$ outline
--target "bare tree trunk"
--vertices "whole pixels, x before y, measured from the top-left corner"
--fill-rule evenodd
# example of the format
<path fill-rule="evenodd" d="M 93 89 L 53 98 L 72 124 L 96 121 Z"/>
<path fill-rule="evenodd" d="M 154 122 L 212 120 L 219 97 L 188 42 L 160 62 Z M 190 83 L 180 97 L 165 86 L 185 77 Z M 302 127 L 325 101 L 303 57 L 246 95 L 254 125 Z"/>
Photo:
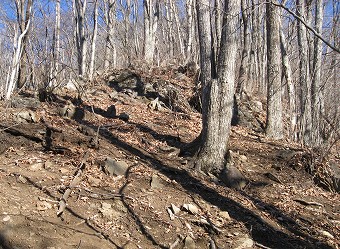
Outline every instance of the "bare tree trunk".
<path fill-rule="evenodd" d="M 51 79 L 50 86 L 52 87 L 56 86 L 57 82 L 57 77 L 59 72 L 60 48 L 60 0 L 56 0 L 55 14 L 56 16 L 55 22 L 54 39 L 54 47 L 53 45 L 54 51 L 54 64 L 52 80 Z"/>
<path fill-rule="evenodd" d="M 266 135 L 271 138 L 276 139 L 283 139 L 283 127 L 282 108 L 281 75 L 281 67 L 280 44 L 280 15 L 279 8 L 271 3 L 266 3 L 267 37 L 267 85 L 267 108 L 266 131 Z"/>
<path fill-rule="evenodd" d="M 307 145 L 311 144 L 312 121 L 311 112 L 311 85 L 309 64 L 308 45 L 306 27 L 298 19 L 298 35 L 299 55 L 300 59 L 299 66 L 300 100 L 300 118 L 299 122 L 300 130 L 300 139 Z M 297 0 L 296 4 L 297 6 L 297 15 L 305 19 L 305 7 L 304 0 Z"/>
<path fill-rule="evenodd" d="M 236 93 L 241 94 L 245 90 L 245 86 L 248 82 L 248 77 L 247 79 L 248 73 L 249 52 L 250 43 L 249 24 L 249 19 L 248 15 L 249 15 L 248 7 L 246 1 L 247 0 L 241 0 L 242 21 L 243 23 L 243 49 L 242 54 L 241 63 L 239 71 L 239 76 L 236 89 Z"/>
<path fill-rule="evenodd" d="M 168 38 L 168 43 L 167 45 L 168 49 L 168 53 L 170 57 L 173 57 L 175 53 L 174 50 L 174 46 L 175 40 L 174 42 L 173 25 L 173 17 L 171 5 L 171 0 L 168 0 L 165 4 L 166 15 L 167 21 L 167 30 L 165 30 L 164 31 L 165 27 L 163 27 L 163 33 L 164 38 L 166 35 Z M 164 26 L 166 25 L 162 25 Z"/>
<path fill-rule="evenodd" d="M 322 141 L 320 133 L 321 125 L 320 114 L 322 114 L 324 104 L 323 101 L 323 92 L 320 86 L 321 86 L 322 52 L 322 41 L 318 38 L 314 36 L 314 49 L 313 72 L 313 76 L 311 88 L 312 106 L 311 104 L 312 110 L 312 132 L 313 130 L 312 139 L 314 145 L 320 145 Z M 315 30 L 320 34 L 322 34 L 323 14 L 323 0 L 316 0 L 315 17 Z"/>
<path fill-rule="evenodd" d="M 282 29 L 281 27 L 280 34 L 280 39 L 282 58 L 283 70 L 283 74 L 286 79 L 288 91 L 290 122 L 290 136 L 293 141 L 297 141 L 297 126 L 296 128 L 297 123 L 296 102 L 295 86 L 294 85 L 292 75 L 292 71 L 288 54 L 287 53 L 287 49 L 286 40 Z"/>
<path fill-rule="evenodd" d="M 25 7 L 25 0 L 18 0 L 14 3 L 16 3 L 18 23 L 18 34 L 16 33 L 14 41 L 14 54 L 11 67 L 10 72 L 7 78 L 6 86 L 7 86 L 5 99 L 9 99 L 12 94 L 13 93 L 16 81 L 17 79 L 17 86 L 22 87 L 26 80 L 26 75 L 25 78 L 23 74 L 25 71 L 21 64 L 25 63 L 24 59 L 23 54 L 26 54 L 25 49 L 26 48 L 25 43 L 27 39 L 27 34 L 30 28 L 31 24 L 32 7 L 33 3 L 32 0 L 28 0 Z"/>
<path fill-rule="evenodd" d="M 92 80 L 93 78 L 94 70 L 95 66 L 95 62 L 96 44 L 97 37 L 98 23 L 98 0 L 95 0 L 94 4 L 93 21 L 94 22 L 91 45 L 91 55 L 90 62 L 89 75 L 89 79 Z"/>
<path fill-rule="evenodd" d="M 84 76 L 85 76 L 86 70 L 87 40 L 85 32 L 85 14 L 87 2 L 87 0 L 74 0 L 74 11 L 76 26 L 76 42 L 77 46 L 78 66 L 78 71 L 79 75 Z"/>
<path fill-rule="evenodd" d="M 17 16 L 20 30 L 21 34 L 26 30 L 26 27 L 32 17 L 32 15 L 31 8 L 33 4 L 33 0 L 16 0 Z M 28 75 L 27 74 L 27 65 L 29 65 L 28 60 L 28 55 L 26 49 L 26 44 L 27 42 L 29 29 L 28 28 L 26 33 L 25 31 L 25 34 L 22 38 L 21 47 L 22 45 L 22 50 L 20 56 L 20 61 L 19 65 L 17 86 L 19 89 L 23 87 L 27 80 Z"/>
<path fill-rule="evenodd" d="M 115 0 L 105 0 L 105 5 L 107 8 L 105 12 L 105 19 L 107 30 L 106 40 L 105 47 L 105 55 L 104 68 L 107 69 L 109 68 L 111 63 L 115 68 L 116 66 L 116 46 L 114 41 L 114 37 L 115 31 L 114 33 L 115 27 L 115 10 L 116 12 Z"/>
<path fill-rule="evenodd" d="M 182 33 L 180 29 L 180 23 L 178 15 L 180 15 L 179 14 L 176 7 L 175 2 L 176 1 L 170 1 L 171 3 L 171 7 L 169 7 L 173 10 L 171 11 L 172 13 L 174 18 L 173 18 L 175 22 L 177 32 L 177 36 L 178 42 L 179 50 L 181 57 L 184 56 L 184 48 L 182 36 Z"/>
<path fill-rule="evenodd" d="M 143 0 L 144 18 L 144 58 L 148 63 L 152 64 L 153 62 L 155 50 L 156 37 L 156 33 L 158 24 L 159 14 L 159 4 L 158 0 Z"/>
<path fill-rule="evenodd" d="M 211 31 L 211 27 L 209 9 L 209 0 L 197 0 L 197 10 L 199 34 L 201 75 L 203 88 L 202 99 L 202 117 L 203 127 L 201 133 L 202 144 L 197 157 L 195 166 L 197 170 L 219 174 L 225 168 L 225 159 L 229 137 L 233 103 L 235 76 L 235 68 L 237 45 L 237 31 L 238 16 L 240 5 L 240 1 L 226 1 L 225 5 L 222 31 L 221 44 L 217 69 L 217 77 L 213 79 L 212 67 L 213 63 Z"/>
<path fill-rule="evenodd" d="M 194 20 L 195 0 L 187 0 L 186 6 L 187 12 L 187 41 L 186 60 L 187 62 L 191 60 L 192 59 L 193 47 L 193 39 L 195 35 L 195 29 L 196 29 Z"/>

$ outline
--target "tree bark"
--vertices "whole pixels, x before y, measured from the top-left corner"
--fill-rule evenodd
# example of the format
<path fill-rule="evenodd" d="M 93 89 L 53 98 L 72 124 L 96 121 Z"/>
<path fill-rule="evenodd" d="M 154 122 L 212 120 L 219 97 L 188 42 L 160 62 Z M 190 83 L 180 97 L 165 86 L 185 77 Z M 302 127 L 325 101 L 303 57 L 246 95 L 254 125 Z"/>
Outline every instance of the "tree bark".
<path fill-rule="evenodd" d="M 241 94 L 245 90 L 245 86 L 248 82 L 248 72 L 249 52 L 250 43 L 249 24 L 249 18 L 248 16 L 249 12 L 247 8 L 248 8 L 246 1 L 247 0 L 241 0 L 242 21 L 243 23 L 243 48 L 241 58 L 241 63 L 239 71 L 239 75 L 236 89 L 236 93 Z"/>
<path fill-rule="evenodd" d="M 322 58 L 322 41 L 318 37 L 314 37 L 314 49 L 313 72 L 313 76 L 311 88 L 311 94 L 312 100 L 311 98 L 312 104 L 311 103 L 312 111 L 312 132 L 313 130 L 312 139 L 314 145 L 319 146 L 322 142 L 320 131 L 322 125 L 321 124 L 320 116 L 322 116 L 323 109 L 324 103 L 323 96 L 323 92 L 321 88 L 321 80 Z M 323 0 L 316 0 L 315 7 L 315 29 L 317 33 L 322 34 L 323 14 Z"/>
<path fill-rule="evenodd" d="M 115 29 L 115 10 L 116 12 L 115 0 L 105 0 L 105 4 L 106 8 L 105 15 L 106 29 L 107 31 L 105 45 L 105 54 L 104 67 L 106 70 L 110 67 L 111 63 L 113 67 L 116 67 L 116 46 L 114 41 Z"/>
<path fill-rule="evenodd" d="M 308 45 L 306 28 L 304 24 L 299 20 L 297 25 L 298 31 L 298 35 L 299 55 L 300 59 L 299 66 L 299 76 L 300 98 L 300 118 L 299 123 L 300 129 L 300 134 L 299 138 L 307 145 L 311 145 L 312 120 L 311 113 L 311 86 L 309 62 Z M 297 6 L 297 15 L 303 19 L 306 15 L 305 14 L 305 7 L 304 0 L 297 0 L 296 4 Z"/>
<path fill-rule="evenodd" d="M 266 131 L 266 135 L 273 139 L 283 139 L 283 122 L 282 113 L 281 70 L 280 42 L 279 31 L 280 33 L 280 15 L 279 8 L 271 3 L 266 3 L 267 37 L 267 108 Z"/>
<path fill-rule="evenodd" d="M 209 0 L 197 0 L 197 10 L 199 34 L 200 54 L 201 78 L 203 87 L 202 100 L 202 119 L 203 127 L 201 133 L 202 143 L 196 159 L 195 166 L 196 170 L 218 174 L 225 168 L 225 157 L 227 153 L 227 146 L 229 138 L 233 104 L 233 100 L 235 77 L 235 65 L 237 46 L 237 31 L 238 16 L 240 5 L 240 1 L 226 1 L 224 11 L 220 53 L 218 57 L 217 72 L 216 78 L 213 78 L 212 67 L 213 63 L 211 31 L 209 8 Z"/>
<path fill-rule="evenodd" d="M 76 26 L 76 43 L 77 47 L 78 67 L 78 72 L 80 76 L 85 76 L 86 70 L 86 65 L 87 43 L 87 38 L 85 32 L 85 14 L 87 2 L 87 0 L 74 0 L 74 11 Z"/>
<path fill-rule="evenodd" d="M 22 36 L 21 46 L 21 50 L 19 68 L 17 73 L 18 77 L 17 84 L 17 88 L 19 89 L 23 87 L 27 80 L 28 75 L 27 74 L 27 65 L 29 65 L 28 60 L 28 55 L 26 49 L 26 45 L 28 37 L 29 29 L 29 25 L 32 13 L 31 8 L 33 4 L 33 0 L 16 0 L 17 13 L 17 17 L 21 34 L 23 34 L 27 27 L 28 27 L 27 32 L 26 30 L 25 35 Z"/>
<path fill-rule="evenodd" d="M 296 97 L 295 88 L 293 80 L 292 71 L 290 63 L 290 60 L 287 52 L 287 48 L 286 41 L 282 28 L 281 27 L 280 34 L 280 40 L 282 57 L 283 73 L 287 83 L 288 93 L 289 108 L 290 126 L 290 136 L 293 141 L 297 141 L 297 126 L 296 128 L 297 123 L 296 102 Z"/>
<path fill-rule="evenodd" d="M 158 0 L 143 0 L 144 18 L 144 58 L 148 63 L 152 64 L 154 59 L 155 49 L 156 37 L 156 33 L 158 24 L 159 14 L 159 4 Z"/>
<path fill-rule="evenodd" d="M 94 23 L 92 35 L 91 48 L 90 69 L 89 67 L 89 79 L 92 80 L 93 78 L 94 70 L 95 66 L 95 62 L 96 44 L 97 37 L 98 23 L 98 0 L 95 0 L 94 4 L 93 17 L 93 21 Z"/>

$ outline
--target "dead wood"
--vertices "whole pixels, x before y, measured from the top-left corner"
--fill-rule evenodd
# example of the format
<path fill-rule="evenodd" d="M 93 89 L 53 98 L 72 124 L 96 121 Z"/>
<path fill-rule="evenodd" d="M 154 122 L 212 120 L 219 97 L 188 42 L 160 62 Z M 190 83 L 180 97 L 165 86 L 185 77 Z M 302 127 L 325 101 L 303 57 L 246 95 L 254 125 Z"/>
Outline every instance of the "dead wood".
<path fill-rule="evenodd" d="M 59 203 L 59 207 L 57 212 L 57 216 L 60 216 L 64 211 L 66 207 L 68 198 L 71 193 L 72 189 L 76 187 L 76 185 L 80 182 L 83 170 L 85 169 L 85 163 L 89 156 L 89 152 L 86 152 L 82 160 L 72 181 L 62 197 Z"/>

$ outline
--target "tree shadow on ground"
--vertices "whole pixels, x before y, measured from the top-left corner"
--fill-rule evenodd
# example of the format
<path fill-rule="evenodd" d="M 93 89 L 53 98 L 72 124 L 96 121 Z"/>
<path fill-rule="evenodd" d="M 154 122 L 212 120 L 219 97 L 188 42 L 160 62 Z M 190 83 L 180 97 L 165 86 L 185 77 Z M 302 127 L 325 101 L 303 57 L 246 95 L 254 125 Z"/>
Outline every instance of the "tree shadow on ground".
<path fill-rule="evenodd" d="M 284 249 L 289 248 L 331 248 L 330 246 L 314 238 L 306 233 L 303 228 L 290 218 L 285 215 L 279 210 L 275 208 L 275 214 L 279 217 L 288 217 L 284 220 L 290 222 L 280 222 L 282 226 L 293 234 L 288 234 L 277 229 L 264 220 L 259 214 L 257 214 L 243 206 L 239 203 L 229 198 L 218 193 L 213 189 L 202 184 L 200 180 L 193 176 L 185 170 L 179 170 L 163 164 L 162 162 L 149 154 L 144 152 L 139 148 L 130 145 L 122 141 L 116 137 L 110 132 L 106 130 L 100 130 L 99 134 L 108 141 L 114 145 L 133 154 L 138 157 L 153 168 L 159 171 L 172 180 L 174 180 L 178 183 L 185 189 L 192 193 L 199 195 L 207 202 L 224 210 L 228 211 L 232 218 L 245 224 L 255 241 L 260 244 L 271 248 L 280 248 Z M 135 221 L 140 224 L 140 219 Z M 97 127 L 92 127 L 96 130 L 97 130 Z M 250 196 L 244 196 L 248 198 Z"/>

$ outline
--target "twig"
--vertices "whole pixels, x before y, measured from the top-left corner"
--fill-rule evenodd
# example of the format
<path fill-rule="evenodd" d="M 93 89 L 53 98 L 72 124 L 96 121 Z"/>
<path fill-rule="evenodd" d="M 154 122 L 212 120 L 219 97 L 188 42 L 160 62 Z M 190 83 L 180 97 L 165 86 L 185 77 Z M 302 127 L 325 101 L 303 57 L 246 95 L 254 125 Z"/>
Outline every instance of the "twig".
<path fill-rule="evenodd" d="M 314 205 L 323 207 L 324 205 L 320 203 L 316 202 L 312 202 L 306 201 L 302 199 L 292 199 L 295 201 L 300 203 L 301 204 L 306 205 L 304 206 L 310 205 Z"/>
<path fill-rule="evenodd" d="M 255 242 L 255 245 L 261 248 L 268 249 L 272 249 L 272 248 L 265 246 L 257 242 Z"/>
<path fill-rule="evenodd" d="M 84 165 L 89 155 L 89 152 L 86 152 L 82 160 L 75 176 L 70 184 L 68 188 L 65 192 L 59 203 L 59 208 L 57 212 L 57 216 L 60 216 L 64 211 L 66 207 L 66 202 L 68 198 L 71 193 L 72 189 L 80 182 L 80 177 L 82 174 L 82 170 L 84 169 Z"/>

